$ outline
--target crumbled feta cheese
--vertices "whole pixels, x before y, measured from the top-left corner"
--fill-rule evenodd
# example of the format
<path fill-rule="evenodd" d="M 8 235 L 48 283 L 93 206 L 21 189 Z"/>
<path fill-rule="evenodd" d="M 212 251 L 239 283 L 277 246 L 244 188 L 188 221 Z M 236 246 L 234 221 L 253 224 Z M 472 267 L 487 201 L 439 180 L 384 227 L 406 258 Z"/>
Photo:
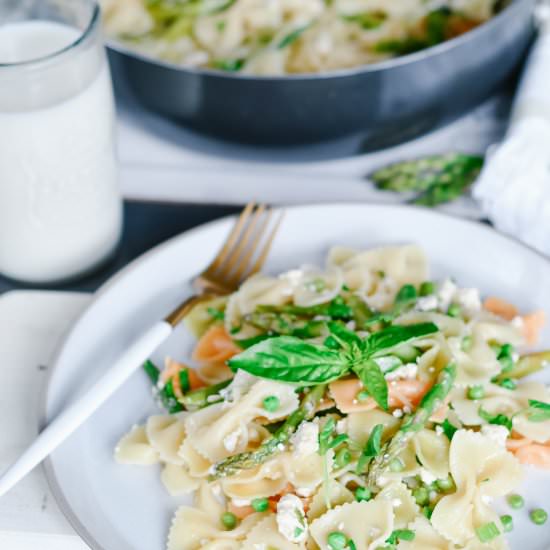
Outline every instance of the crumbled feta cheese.
<path fill-rule="evenodd" d="M 484 504 L 489 505 L 492 503 L 493 499 L 491 496 L 487 495 L 481 495 L 481 500 Z"/>
<path fill-rule="evenodd" d="M 399 418 L 403 417 L 403 411 L 400 409 L 395 409 L 392 413 L 392 414 L 395 418 Z"/>
<path fill-rule="evenodd" d="M 437 477 L 430 472 L 424 468 L 421 468 L 419 474 L 420 478 L 424 484 L 429 485 L 433 483 L 437 480 Z"/>
<path fill-rule="evenodd" d="M 444 430 L 441 425 L 437 425 L 435 428 L 435 430 L 436 434 L 440 436 L 444 434 Z"/>
<path fill-rule="evenodd" d="M 415 309 L 419 311 L 429 311 L 437 309 L 438 305 L 438 299 L 436 295 L 428 295 L 430 296 L 421 297 L 416 301 Z"/>
<path fill-rule="evenodd" d="M 243 432 L 240 427 L 234 431 L 225 436 L 223 440 L 223 444 L 226 450 L 231 453 L 235 452 L 240 438 Z"/>
<path fill-rule="evenodd" d="M 386 374 L 385 377 L 388 380 L 413 379 L 416 378 L 418 371 L 418 366 L 414 363 L 408 363 Z"/>
<path fill-rule="evenodd" d="M 438 497 L 438 493 L 435 491 L 433 490 L 429 492 L 429 500 L 431 501 L 435 501 Z"/>
<path fill-rule="evenodd" d="M 243 507 L 248 506 L 251 504 L 251 500 L 247 499 L 232 498 L 231 501 L 234 506 L 239 507 Z"/>
<path fill-rule="evenodd" d="M 404 406 L 403 408 L 403 412 L 406 414 L 410 414 L 412 411 L 411 407 L 407 406 Z"/>
<path fill-rule="evenodd" d="M 337 434 L 342 434 L 347 432 L 348 427 L 348 423 L 347 418 L 343 418 L 336 423 L 336 430 Z"/>
<path fill-rule="evenodd" d="M 451 279 L 447 278 L 440 285 L 438 289 L 437 296 L 439 307 L 442 310 L 446 311 L 449 307 L 454 297 L 457 290 L 457 286 Z"/>
<path fill-rule="evenodd" d="M 496 443 L 500 446 L 504 448 L 506 447 L 506 441 L 508 437 L 509 433 L 508 429 L 505 426 L 488 424 L 490 425 L 483 425 L 481 429 L 481 433 Z"/>
<path fill-rule="evenodd" d="M 397 357 L 390 355 L 376 358 L 374 360 L 383 372 L 392 369 L 401 365 L 401 361 Z"/>
<path fill-rule="evenodd" d="M 281 452 L 285 451 L 285 447 L 286 448 L 284 444 L 283 443 L 280 443 L 277 445 L 277 449 Z"/>
<path fill-rule="evenodd" d="M 339 531 L 343 531 L 344 527 L 345 527 L 344 522 L 340 522 L 337 527 L 337 528 Z"/>
<path fill-rule="evenodd" d="M 249 391 L 253 384 L 260 379 L 243 370 L 238 369 L 233 380 L 226 388 L 222 389 L 219 393 L 226 404 L 231 404 L 238 400 Z"/>
<path fill-rule="evenodd" d="M 353 320 L 350 321 L 346 323 L 346 328 L 352 331 L 355 331 L 356 327 L 356 322 Z"/>
<path fill-rule="evenodd" d="M 291 442 L 293 446 L 293 456 L 298 457 L 305 457 L 317 453 L 319 446 L 318 440 L 319 436 L 319 427 L 317 423 L 305 421 L 301 423 L 296 431 L 291 438 Z"/>
<path fill-rule="evenodd" d="M 470 313 L 478 312 L 482 306 L 480 297 L 479 290 L 475 288 L 463 288 L 456 291 L 453 300 L 465 310 Z"/>
<path fill-rule="evenodd" d="M 516 329 L 521 330 L 524 328 L 524 321 L 523 317 L 519 316 L 515 316 L 511 321 L 511 325 L 516 328 Z"/>
<path fill-rule="evenodd" d="M 305 518 L 304 510 L 302 502 L 295 494 L 286 494 L 281 498 L 277 504 L 276 520 L 279 532 L 290 542 L 299 543 L 306 540 L 308 533 L 307 531 L 308 527 Z"/>

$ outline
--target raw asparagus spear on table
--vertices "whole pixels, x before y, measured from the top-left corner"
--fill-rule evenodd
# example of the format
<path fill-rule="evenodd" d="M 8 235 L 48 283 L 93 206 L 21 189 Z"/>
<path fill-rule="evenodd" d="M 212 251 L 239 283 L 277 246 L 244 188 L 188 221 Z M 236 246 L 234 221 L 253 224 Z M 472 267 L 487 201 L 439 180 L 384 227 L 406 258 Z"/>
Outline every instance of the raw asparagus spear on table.
<path fill-rule="evenodd" d="M 483 157 L 458 153 L 442 155 L 436 155 L 409 161 L 395 163 L 374 172 L 369 177 L 379 189 L 402 193 L 417 193 L 410 203 L 426 206 L 435 206 L 454 200 L 464 194 L 474 182 L 479 174 L 484 162 Z"/>

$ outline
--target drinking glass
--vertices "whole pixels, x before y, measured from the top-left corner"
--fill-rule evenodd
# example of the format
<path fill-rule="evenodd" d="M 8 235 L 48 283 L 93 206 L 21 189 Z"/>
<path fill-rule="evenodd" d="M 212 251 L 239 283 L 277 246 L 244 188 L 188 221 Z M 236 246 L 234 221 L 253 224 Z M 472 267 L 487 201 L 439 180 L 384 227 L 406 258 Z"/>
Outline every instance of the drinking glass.
<path fill-rule="evenodd" d="M 120 237 L 122 222 L 122 204 L 119 191 L 114 132 L 115 113 L 111 80 L 101 35 L 99 6 L 93 0 L 1 0 L 0 5 L 0 273 L 11 278 L 33 283 L 51 283 L 70 279 L 92 270 L 113 254 Z"/>

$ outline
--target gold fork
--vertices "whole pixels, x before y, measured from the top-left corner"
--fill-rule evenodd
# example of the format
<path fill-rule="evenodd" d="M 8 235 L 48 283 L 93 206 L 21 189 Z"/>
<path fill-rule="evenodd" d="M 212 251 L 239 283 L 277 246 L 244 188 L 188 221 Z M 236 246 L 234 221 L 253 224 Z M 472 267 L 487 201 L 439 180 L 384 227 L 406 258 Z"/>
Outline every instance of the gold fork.
<path fill-rule="evenodd" d="M 118 388 L 125 382 L 128 378 L 172 332 L 174 328 L 197 303 L 210 297 L 227 294 L 235 290 L 244 279 L 262 268 L 282 219 L 282 213 L 268 232 L 273 213 L 270 209 L 263 205 L 257 206 L 251 202 L 245 208 L 218 254 L 208 267 L 192 281 L 198 294 L 186 300 L 175 309 L 166 319 L 155 324 L 139 337 L 114 363 L 109 369 L 84 395 L 73 402 L 43 430 L 34 442 L 0 478 L 0 497 L 12 487 L 56 448 L 75 430 Z M 82 368 L 86 369 L 89 365 L 82 364 Z"/>
<path fill-rule="evenodd" d="M 268 231 L 273 214 L 272 210 L 264 205 L 257 205 L 252 201 L 245 208 L 235 223 L 232 230 L 216 256 L 203 272 L 196 276 L 192 282 L 197 294 L 187 299 L 166 317 L 165 321 L 174 327 L 185 317 L 196 304 L 216 296 L 226 295 L 236 290 L 243 281 L 260 270 L 265 262 L 273 241 L 283 217 L 282 212 L 269 232 Z"/>

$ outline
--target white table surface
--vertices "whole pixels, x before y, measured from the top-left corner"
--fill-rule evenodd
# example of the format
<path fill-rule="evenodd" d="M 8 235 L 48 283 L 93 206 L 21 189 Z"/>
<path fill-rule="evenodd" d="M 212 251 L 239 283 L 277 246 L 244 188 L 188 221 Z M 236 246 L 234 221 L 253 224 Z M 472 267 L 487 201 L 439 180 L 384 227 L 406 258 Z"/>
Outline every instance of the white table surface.
<path fill-rule="evenodd" d="M 7 467 L 36 438 L 37 430 L 38 404 L 45 385 L 49 365 L 65 333 L 90 301 L 89 294 L 28 291 L 19 291 L 0 295 L 0 403 L 0 471 Z M 37 467 L 33 472 L 0 500 L 0 550 L 84 550 L 88 548 L 77 535 L 59 510 L 50 492 L 41 467 Z"/>

